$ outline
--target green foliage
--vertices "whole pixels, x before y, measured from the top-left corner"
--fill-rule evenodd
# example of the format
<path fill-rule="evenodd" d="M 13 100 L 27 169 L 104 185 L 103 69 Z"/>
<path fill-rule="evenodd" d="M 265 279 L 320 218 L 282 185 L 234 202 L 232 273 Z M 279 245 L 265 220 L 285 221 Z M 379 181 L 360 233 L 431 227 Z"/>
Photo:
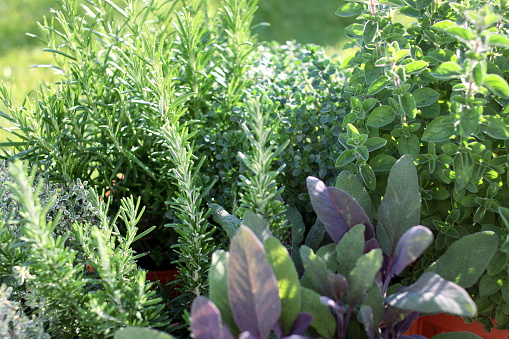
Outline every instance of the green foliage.
<path fill-rule="evenodd" d="M 360 48 L 344 65 L 350 69 L 343 95 L 349 103 L 349 110 L 343 121 L 344 132 L 339 136 L 339 140 L 346 150 L 338 157 L 336 165 L 342 169 L 347 169 L 362 180 L 375 207 L 386 202 L 379 199 L 389 179 L 387 175 L 394 161 L 406 153 L 416 161 L 422 199 L 421 216 L 423 224 L 432 229 L 436 237 L 435 243 L 415 266 L 408 271 L 407 283 L 413 281 L 448 249 L 460 248 L 463 237 L 485 231 L 494 231 L 492 246 L 496 246 L 497 236 L 503 243 L 509 234 L 502 222 L 498 207 L 507 207 L 509 188 L 507 172 L 507 141 L 509 137 L 506 118 L 509 90 L 507 79 L 508 64 L 506 24 L 508 20 L 506 3 L 502 1 L 459 2 L 411 1 L 404 0 L 381 5 L 364 2 L 344 4 L 336 13 L 341 16 L 356 16 L 360 23 L 350 25 L 345 31 L 353 41 L 349 44 Z M 492 328 L 491 319 L 505 302 L 498 289 L 487 299 L 479 282 L 502 278 L 507 280 L 507 272 L 501 269 L 505 256 L 492 247 L 483 253 L 482 268 L 476 269 L 468 284 L 475 284 L 469 289 L 479 304 L 491 305 L 480 308 L 477 320 Z M 415 21 L 406 26 L 396 21 L 394 11 Z M 450 266 L 446 275 L 454 281 L 461 273 Z M 461 266 L 466 263 L 456 255 L 448 264 Z M 507 319 L 501 317 L 498 328 L 507 329 Z M 491 270 L 486 271 L 484 263 L 494 260 Z M 472 260 L 478 260 L 473 253 Z"/>
<path fill-rule="evenodd" d="M 46 50 L 55 56 L 53 69 L 60 73 L 60 82 L 33 93 L 21 107 L 17 107 L 10 101 L 8 89 L 2 87 L 1 96 L 8 111 L 4 115 L 15 128 L 8 130 L 11 140 L 2 144 L 5 159 L 20 157 L 37 163 L 50 181 L 67 182 L 79 179 L 106 191 L 113 197 L 112 205 L 118 207 L 121 198 L 129 195 L 140 196 L 147 209 L 140 227 L 159 226 L 154 234 L 135 245 L 138 252 L 150 252 L 156 266 L 176 259 L 174 255 L 164 249 L 176 243 L 179 235 L 162 228 L 165 223 L 179 223 L 173 211 L 168 211 L 166 204 L 178 188 L 164 159 L 166 140 L 161 131 L 176 109 L 182 122 L 193 120 L 194 155 L 206 162 L 196 179 L 195 187 L 206 187 L 218 178 L 218 184 L 211 188 L 208 200 L 217 202 L 235 215 L 240 215 L 237 197 L 239 174 L 245 172 L 245 166 L 238 157 L 239 151 L 249 154 L 250 143 L 239 126 L 250 120 L 248 113 L 242 109 L 247 93 L 262 94 L 275 105 L 266 123 L 273 125 L 280 119 L 279 126 L 270 139 L 276 145 L 282 145 L 289 141 L 290 145 L 273 160 L 278 169 L 287 164 L 278 187 L 290 187 L 283 199 L 292 205 L 303 205 L 299 197 L 305 177 L 319 172 L 326 177 L 334 173 L 334 160 L 340 149 L 335 140 L 340 130 L 339 95 L 342 79 L 337 62 L 331 62 L 317 46 L 303 46 L 295 44 L 260 46 L 249 29 L 257 1 L 226 0 L 218 7 L 203 1 L 186 2 L 184 8 L 174 2 L 143 4 L 139 1 L 118 1 L 114 7 L 110 1 L 89 2 L 80 10 L 77 0 L 65 0 L 43 24 L 43 33 L 40 37 L 47 45 Z"/>
<path fill-rule="evenodd" d="M 196 339 L 246 337 L 269 338 L 271 331 L 279 338 L 289 337 L 306 338 L 315 335 L 331 338 L 347 338 L 353 325 L 363 329 L 369 338 L 401 337 L 420 313 L 438 313 L 443 312 L 472 317 L 478 312 L 476 305 L 464 289 L 432 272 L 426 272 L 413 284 L 389 292 L 389 284 L 393 276 L 398 275 L 419 257 L 432 242 L 432 232 L 424 226 L 412 226 L 399 235 L 401 224 L 398 220 L 387 220 L 387 242 L 393 244 L 384 255 L 374 234 L 372 226 L 356 200 L 336 187 L 327 187 L 316 178 L 308 178 L 308 185 L 312 204 L 335 243 L 320 247 L 316 253 L 306 245 L 300 248 L 304 272 L 299 281 L 297 271 L 288 252 L 278 240 L 270 234 L 269 223 L 249 210 L 231 242 L 229 253 L 218 251 L 213 256 L 213 264 L 209 274 L 212 301 L 200 296 L 193 303 L 191 314 L 191 328 Z M 395 215 L 410 215 L 409 219 L 402 218 L 404 224 L 415 217 L 415 206 L 408 211 L 407 206 L 400 203 L 402 197 L 408 198 L 413 194 L 420 200 L 417 184 L 416 169 L 410 156 L 404 156 L 392 167 L 386 194 L 383 199 Z M 496 289 L 496 284 L 485 282 Z"/>
<path fill-rule="evenodd" d="M 115 332 L 114 339 L 135 339 L 144 337 L 148 338 L 159 339 L 174 339 L 174 337 L 170 335 L 163 332 L 148 328 L 140 327 L 127 327 L 120 329 Z"/>
<path fill-rule="evenodd" d="M 12 288 L 14 301 L 19 304 L 19 312 L 27 312 L 50 336 L 69 337 L 112 336 L 116 329 L 127 325 L 160 327 L 168 326 L 168 317 L 163 310 L 164 306 L 151 288 L 152 284 L 146 284 L 145 272 L 138 269 L 135 262 L 136 256 L 131 247 L 133 242 L 148 232 L 139 234 L 136 225 L 143 211 L 133 199 L 122 199 L 120 210 L 112 220 L 107 215 L 109 204 L 101 200 L 95 191 L 89 191 L 88 208 L 95 218 L 79 219 L 61 224 L 62 211 L 52 218 L 49 213 L 55 206 L 65 206 L 66 190 L 57 190 L 54 186 L 45 184 L 33 185 L 34 175 L 27 176 L 27 168 L 18 161 L 9 168 L 10 182 L 4 181 L 1 188 L 9 187 L 10 193 L 4 196 L 5 207 L 0 229 L 2 268 L 0 272 L 0 282 Z M 123 224 L 127 230 L 125 236 L 119 233 L 118 224 Z M 43 205 L 39 196 L 49 199 Z M 85 189 L 81 186 L 80 193 L 84 194 Z"/>
<path fill-rule="evenodd" d="M 289 139 L 277 147 L 272 143 L 281 119 L 274 121 L 272 127 L 269 123 L 269 119 L 272 109 L 269 102 L 265 104 L 252 100 L 247 102 L 246 107 L 248 112 L 246 123 L 241 125 L 248 140 L 251 147 L 248 153 L 239 152 L 239 156 L 248 171 L 245 176 L 241 175 L 240 177 L 242 181 L 241 185 L 242 189 L 240 193 L 240 207 L 246 210 L 251 210 L 260 215 L 266 220 L 270 220 L 270 229 L 278 239 L 284 239 L 286 230 L 284 217 L 285 209 L 283 203 L 279 200 L 283 189 L 277 187 L 276 178 L 282 172 L 284 165 L 275 171 L 271 167 L 272 163 L 284 150 L 289 145 Z"/>
<path fill-rule="evenodd" d="M 30 318 L 25 314 L 20 306 L 20 303 L 15 301 L 10 300 L 13 290 L 14 289 L 3 284 L 0 287 L 0 314 L 2 314 L 2 318 L 0 320 L 0 334 L 4 337 L 14 338 L 31 337 L 43 338 L 47 337 L 44 332 L 43 324 L 37 322 L 38 319 Z"/>

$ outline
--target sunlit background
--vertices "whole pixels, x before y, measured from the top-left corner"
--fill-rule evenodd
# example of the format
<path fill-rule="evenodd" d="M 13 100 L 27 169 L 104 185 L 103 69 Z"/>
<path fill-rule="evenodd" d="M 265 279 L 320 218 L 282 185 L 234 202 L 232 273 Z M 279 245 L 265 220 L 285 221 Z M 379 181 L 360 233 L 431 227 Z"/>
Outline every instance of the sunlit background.
<path fill-rule="evenodd" d="M 36 39 L 26 35 L 27 32 L 36 34 L 40 33 L 36 21 L 42 21 L 44 16 L 51 16 L 49 11 L 51 7 L 58 8 L 57 0 L 0 0 L 0 79 L 11 87 L 14 105 L 19 105 L 30 90 L 35 89 L 42 80 L 51 81 L 52 71 L 48 69 L 29 69 L 30 65 L 52 63 L 52 54 L 41 51 L 45 46 Z M 275 40 L 283 43 L 288 40 L 295 40 L 301 43 L 312 43 L 324 46 L 331 57 L 340 52 L 345 41 L 343 30 L 346 23 L 345 18 L 339 18 L 334 14 L 337 8 L 343 3 L 339 0 L 260 0 L 258 9 L 254 23 L 267 22 L 272 26 L 263 28 L 259 33 L 260 39 L 268 41 Z"/>

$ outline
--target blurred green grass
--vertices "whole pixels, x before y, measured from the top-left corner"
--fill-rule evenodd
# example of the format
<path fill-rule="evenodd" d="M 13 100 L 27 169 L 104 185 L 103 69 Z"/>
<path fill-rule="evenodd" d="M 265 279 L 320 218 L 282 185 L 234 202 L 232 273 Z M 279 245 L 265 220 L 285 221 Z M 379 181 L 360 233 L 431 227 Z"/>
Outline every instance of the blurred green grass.
<path fill-rule="evenodd" d="M 50 16 L 50 7 L 58 7 L 57 0 L 0 0 L 0 79 L 11 87 L 13 105 L 20 105 L 28 92 L 37 88 L 40 81 L 51 81 L 53 73 L 50 69 L 28 69 L 31 65 L 52 63 L 52 54 L 41 51 L 44 47 L 35 39 L 26 35 L 26 33 L 40 33 L 37 21 L 41 21 L 45 15 Z M 260 39 L 267 41 L 275 40 L 283 43 L 290 39 L 302 43 L 313 43 L 324 46 L 330 54 L 339 52 L 344 41 L 344 30 L 345 20 L 333 15 L 341 3 L 337 0 L 260 0 L 254 23 L 267 22 L 272 26 L 263 28 L 259 32 Z"/>

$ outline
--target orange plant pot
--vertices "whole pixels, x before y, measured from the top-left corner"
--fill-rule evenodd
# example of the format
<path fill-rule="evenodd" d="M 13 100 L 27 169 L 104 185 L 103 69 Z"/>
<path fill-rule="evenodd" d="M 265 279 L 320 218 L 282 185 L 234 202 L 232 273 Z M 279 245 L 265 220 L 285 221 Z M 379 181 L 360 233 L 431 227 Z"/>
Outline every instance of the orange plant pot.
<path fill-rule="evenodd" d="M 465 324 L 462 318 L 444 314 L 438 314 L 436 315 L 431 315 L 419 317 L 414 323 L 410 329 L 406 334 L 408 335 L 413 334 L 419 334 L 429 338 L 441 333 L 452 332 L 465 331 L 473 333 L 485 339 L 509 339 L 509 331 L 494 329 L 489 333 L 485 331 L 483 325 L 477 322 L 473 322 L 472 324 Z"/>

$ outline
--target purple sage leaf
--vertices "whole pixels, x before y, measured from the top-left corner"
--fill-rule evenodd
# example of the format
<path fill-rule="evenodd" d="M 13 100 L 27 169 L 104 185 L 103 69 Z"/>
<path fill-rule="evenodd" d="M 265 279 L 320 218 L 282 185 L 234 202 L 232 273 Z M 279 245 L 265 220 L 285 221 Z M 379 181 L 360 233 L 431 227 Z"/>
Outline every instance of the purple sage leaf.
<path fill-rule="evenodd" d="M 239 335 L 239 339 L 260 339 L 260 337 L 256 337 L 251 333 L 248 331 L 246 331 L 244 332 Z"/>
<path fill-rule="evenodd" d="M 313 315 L 309 313 L 305 312 L 300 312 L 297 316 L 289 332 L 289 334 L 298 335 L 302 334 L 305 330 L 306 331 L 311 324 L 313 320 Z"/>
<path fill-rule="evenodd" d="M 393 264 L 389 276 L 399 275 L 407 266 L 415 261 L 433 241 L 433 234 L 427 227 L 418 225 L 420 226 L 414 226 L 403 234 L 398 243 L 394 252 L 393 259 Z"/>
<path fill-rule="evenodd" d="M 358 224 L 363 224 L 366 226 L 365 239 L 370 239 L 374 237 L 374 230 L 368 217 L 362 208 L 356 200 L 343 190 L 333 187 L 328 187 L 319 179 L 311 176 L 307 178 L 307 185 L 312 205 L 319 219 L 325 224 L 327 231 L 335 243 L 338 243 L 346 232 L 352 227 Z"/>
<path fill-rule="evenodd" d="M 274 274 L 266 258 L 265 250 L 256 235 L 247 226 L 241 226 L 231 242 L 227 275 L 229 291 L 229 298 L 234 318 L 240 330 L 244 332 L 248 332 L 256 338 L 267 338 L 281 315 L 281 304 L 277 282 Z"/>
<path fill-rule="evenodd" d="M 220 313 L 216 306 L 208 299 L 202 296 L 198 296 L 192 303 L 191 312 L 191 325 L 193 334 L 195 339 L 233 339 L 232 335 L 222 323 Z"/>
<path fill-rule="evenodd" d="M 336 274 L 331 272 L 329 272 L 328 278 L 329 282 L 334 298 L 338 301 L 342 300 L 343 298 L 344 293 L 348 292 L 349 285 L 347 280 L 346 277 L 340 274 Z"/>

